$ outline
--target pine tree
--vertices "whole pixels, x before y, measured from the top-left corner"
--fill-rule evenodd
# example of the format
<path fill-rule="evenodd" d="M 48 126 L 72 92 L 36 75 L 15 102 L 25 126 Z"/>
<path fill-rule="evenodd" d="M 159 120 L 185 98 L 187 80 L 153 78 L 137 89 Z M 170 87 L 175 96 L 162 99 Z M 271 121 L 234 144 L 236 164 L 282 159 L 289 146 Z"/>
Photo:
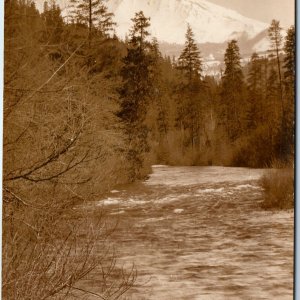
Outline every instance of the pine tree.
<path fill-rule="evenodd" d="M 185 46 L 178 60 L 179 67 L 178 68 L 184 72 L 188 79 L 190 83 L 194 77 L 199 78 L 200 78 L 202 70 L 202 64 L 200 56 L 200 51 L 199 51 L 194 39 L 194 35 L 192 30 L 189 24 L 188 25 L 186 34 L 185 38 L 186 36 Z"/>
<path fill-rule="evenodd" d="M 147 29 L 150 25 L 150 18 L 145 17 L 143 12 L 141 11 L 137 13 L 136 13 L 134 18 L 130 20 L 134 23 L 133 25 L 129 35 L 130 39 L 130 44 L 133 48 L 138 49 L 138 51 L 142 53 L 143 52 L 148 48 L 149 48 L 149 41 L 148 43 L 147 38 L 150 34 L 147 30 Z"/>
<path fill-rule="evenodd" d="M 159 134 L 161 139 L 167 134 L 168 129 L 167 114 L 166 99 L 164 98 L 165 94 L 164 88 L 162 80 L 163 79 L 162 74 L 161 65 L 163 60 L 162 55 L 159 49 L 159 44 L 157 39 L 153 37 L 150 47 L 150 55 L 152 59 L 151 64 L 151 71 L 153 86 L 153 96 L 154 100 L 152 104 L 157 112 L 157 116 L 156 121 Z"/>
<path fill-rule="evenodd" d="M 119 91 L 121 103 L 120 104 L 120 110 L 117 115 L 120 117 L 125 127 L 125 131 L 128 139 L 129 150 L 127 154 L 128 160 L 132 167 L 130 177 L 131 181 L 142 176 L 142 170 L 144 166 L 145 155 L 149 150 L 149 146 L 147 141 L 148 131 L 145 121 L 148 105 L 153 92 L 153 69 L 152 71 L 153 60 L 150 54 L 150 44 L 146 38 L 151 34 L 147 31 L 150 24 L 149 19 L 144 16 L 143 12 L 138 12 L 132 20 L 133 24 L 130 34 L 130 38 L 126 56 L 123 60 L 124 65 L 121 71 L 121 75 L 123 80 L 123 85 Z"/>
<path fill-rule="evenodd" d="M 243 95 L 244 85 L 243 74 L 241 65 L 240 61 L 241 59 L 238 45 L 236 40 L 232 40 L 232 41 L 228 43 L 228 46 L 226 50 L 224 59 L 225 63 L 225 69 L 224 73 L 222 77 L 222 85 L 221 98 L 223 109 L 223 116 L 229 139 L 233 141 L 241 135 L 242 131 L 243 119 L 244 110 Z"/>
<path fill-rule="evenodd" d="M 275 54 L 275 58 L 277 62 L 277 71 L 279 80 L 278 85 L 280 93 L 279 92 L 279 97 L 281 104 L 281 128 L 279 148 L 279 156 L 282 160 L 286 160 L 290 154 L 292 150 L 293 140 L 293 103 L 290 102 L 289 105 L 285 101 L 283 93 L 283 81 L 281 71 L 280 51 L 282 47 L 282 42 L 283 40 L 279 21 L 273 20 L 269 28 L 269 36 L 271 43 L 272 50 Z M 285 59 L 285 65 L 287 68 L 287 73 L 284 74 L 285 79 L 289 78 L 288 80 L 293 77 L 293 67 L 294 54 L 292 48 L 294 48 L 293 36 L 294 34 L 292 28 L 288 33 L 288 34 L 285 46 L 285 50 L 287 50 L 287 55 Z M 290 99 L 294 99 L 291 95 Z M 290 89 L 292 92 L 293 88 Z"/>
<path fill-rule="evenodd" d="M 182 136 L 183 145 L 186 147 L 191 146 L 194 150 L 195 146 L 200 146 L 200 132 L 201 110 L 201 105 L 200 94 L 202 86 L 201 78 L 202 64 L 198 48 L 194 39 L 194 35 L 190 26 L 188 24 L 186 36 L 185 46 L 178 60 L 178 68 L 183 76 L 183 80 L 178 87 L 177 114 L 177 121 L 176 119 L 177 126 L 185 136 Z"/>
<path fill-rule="evenodd" d="M 22 33 L 23 34 L 28 33 L 28 35 L 34 36 L 39 29 L 40 23 L 39 12 L 34 1 L 30 0 L 25 1 L 15 0 L 7 0 L 4 7 L 5 11 L 5 19 L 4 17 L 5 27 L 4 25 L 5 34 L 12 34 L 12 37 L 14 37 L 18 34 Z M 28 36 L 25 38 L 28 39 Z"/>
<path fill-rule="evenodd" d="M 122 89 L 121 95 L 124 99 L 121 104 L 121 110 L 119 114 L 127 123 L 133 123 L 136 121 L 143 121 L 145 117 L 147 104 L 149 100 L 151 83 L 150 79 L 151 75 L 151 56 L 149 55 L 150 49 L 150 44 L 145 38 L 150 35 L 147 29 L 150 26 L 149 19 L 144 16 L 143 12 L 138 12 L 132 20 L 133 24 L 130 35 L 129 46 L 127 50 L 127 54 L 123 61 L 124 62 L 124 66 L 121 72 L 123 79 L 124 85 Z"/>
<path fill-rule="evenodd" d="M 248 102 L 247 109 L 247 129 L 252 130 L 256 128 L 262 120 L 263 116 L 263 90 L 264 86 L 263 65 L 263 59 L 260 58 L 257 53 L 252 53 L 249 69 L 249 72 L 247 80 L 247 86 L 248 94 L 247 98 Z"/>
<path fill-rule="evenodd" d="M 76 22 L 74 23 L 82 24 L 88 27 L 89 31 L 89 42 L 91 42 L 92 36 L 94 29 L 98 29 L 103 36 L 108 36 L 113 29 L 115 24 L 116 24 L 113 20 L 113 13 L 108 12 L 108 9 L 103 0 L 70 0 L 72 12 L 71 10 L 72 19 Z"/>
<path fill-rule="evenodd" d="M 271 50 L 275 56 L 275 58 L 277 62 L 277 69 L 279 81 L 280 97 L 282 109 L 282 118 L 284 118 L 283 95 L 282 77 L 281 72 L 281 68 L 280 55 L 279 53 L 281 49 L 282 45 L 282 37 L 281 32 L 282 28 L 280 26 L 280 22 L 276 20 L 272 20 L 271 24 L 268 30 L 268 35 L 271 42 Z"/>
<path fill-rule="evenodd" d="M 284 59 L 284 66 L 285 70 L 284 75 L 285 82 L 288 92 L 292 93 L 292 97 L 293 97 L 294 91 L 295 71 L 295 49 L 296 51 L 295 42 L 295 28 L 296 27 L 292 26 L 288 29 L 285 42 L 284 49 L 286 55 Z"/>
<path fill-rule="evenodd" d="M 110 31 L 114 30 L 113 14 L 108 12 L 108 8 L 105 4 L 105 0 L 70 0 L 70 15 L 72 22 L 69 24 L 66 36 L 70 38 L 74 42 L 76 42 L 75 49 L 79 46 L 79 50 L 77 53 L 81 55 L 82 63 L 88 67 L 90 71 L 89 74 L 98 73 L 102 68 L 103 63 L 100 61 L 104 53 L 108 50 L 106 46 L 111 44 Z"/>
<path fill-rule="evenodd" d="M 266 114 L 265 119 L 265 125 L 267 126 L 268 130 L 269 143 L 271 148 L 270 151 L 270 157 L 274 156 L 275 157 L 280 157 L 281 147 L 282 143 L 280 142 L 281 126 L 280 98 L 279 82 L 278 73 L 272 65 L 271 67 L 267 82 L 267 92 L 265 102 L 265 106 L 264 113 Z"/>
<path fill-rule="evenodd" d="M 285 119 L 283 131 L 283 140 L 285 155 L 287 159 L 294 153 L 294 117 L 295 79 L 295 50 L 296 52 L 295 43 L 295 29 L 293 25 L 288 29 L 284 47 L 285 52 L 284 65 L 285 72 L 284 73 L 285 89 L 286 93 L 285 110 Z"/>
<path fill-rule="evenodd" d="M 63 25 L 64 25 L 60 7 L 56 4 L 55 0 L 51 0 L 49 4 L 46 0 L 44 3 L 44 9 L 42 14 L 41 15 L 42 20 L 43 18 L 44 24 L 41 41 L 51 45 L 56 44 L 57 44 L 61 41 L 61 37 L 63 32 Z"/>

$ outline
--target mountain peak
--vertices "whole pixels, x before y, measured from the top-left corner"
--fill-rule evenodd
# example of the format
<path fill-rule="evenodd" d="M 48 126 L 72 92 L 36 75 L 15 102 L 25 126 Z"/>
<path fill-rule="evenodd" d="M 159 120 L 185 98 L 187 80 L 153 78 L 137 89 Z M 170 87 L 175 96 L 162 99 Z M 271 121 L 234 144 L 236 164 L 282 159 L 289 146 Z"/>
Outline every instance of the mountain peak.
<path fill-rule="evenodd" d="M 245 17 L 234 11 L 212 3 L 207 0 L 110 0 L 107 4 L 110 11 L 115 14 L 115 19 L 118 24 L 116 30 L 118 35 L 123 39 L 128 33 L 132 23 L 131 20 L 136 12 L 143 11 L 146 17 L 151 17 L 151 26 L 150 31 L 152 35 L 162 42 L 183 44 L 185 40 L 185 35 L 187 23 L 189 23 L 195 35 L 196 42 L 201 43 L 211 42 L 212 43 L 220 43 L 235 38 L 246 36 L 251 39 L 269 26 L 267 24 Z"/>

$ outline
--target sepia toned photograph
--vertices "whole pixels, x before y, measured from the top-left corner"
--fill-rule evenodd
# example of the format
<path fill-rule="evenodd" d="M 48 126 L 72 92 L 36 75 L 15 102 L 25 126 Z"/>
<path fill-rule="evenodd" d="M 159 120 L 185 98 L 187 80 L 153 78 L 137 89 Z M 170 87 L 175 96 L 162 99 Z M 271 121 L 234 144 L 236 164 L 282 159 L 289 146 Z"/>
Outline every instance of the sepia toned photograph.
<path fill-rule="evenodd" d="M 295 156 L 295 0 L 4 0 L 4 41 L 2 207 L 2 300 L 13 300 L 295 300 L 294 232 Z"/>

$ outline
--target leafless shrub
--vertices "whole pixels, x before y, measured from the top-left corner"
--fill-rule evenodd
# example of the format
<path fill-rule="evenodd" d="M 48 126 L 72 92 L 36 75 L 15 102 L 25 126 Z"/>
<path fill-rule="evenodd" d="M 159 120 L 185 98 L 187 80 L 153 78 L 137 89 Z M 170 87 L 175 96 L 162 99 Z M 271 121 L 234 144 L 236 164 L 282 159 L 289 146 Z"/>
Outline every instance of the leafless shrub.
<path fill-rule="evenodd" d="M 71 202 L 68 207 L 57 204 L 50 204 L 43 207 L 31 205 L 6 189 L 4 196 L 6 203 L 4 213 L 4 224 L 3 237 L 5 242 L 3 246 L 3 299 L 64 299 L 76 292 L 94 294 L 103 299 L 116 299 L 131 287 L 136 277 L 134 269 L 127 273 L 123 270 L 116 267 L 116 259 L 112 250 L 109 246 L 108 239 L 115 227 L 106 223 L 104 216 L 93 217 L 81 210 L 74 212 Z M 99 294 L 76 286 L 79 282 L 86 277 L 89 273 L 97 269 L 99 285 L 96 290 Z"/>
<path fill-rule="evenodd" d="M 74 295 L 92 294 L 100 299 L 117 299 L 131 287 L 136 277 L 134 268 L 126 272 L 117 266 L 115 257 L 107 239 L 115 226 L 108 225 L 103 216 L 92 216 L 80 209 L 73 209 L 76 204 L 95 199 L 108 188 L 119 181 L 125 180 L 126 165 L 122 157 L 124 146 L 123 140 L 113 113 L 116 108 L 111 87 L 103 75 L 89 77 L 87 69 L 78 67 L 73 60 L 76 50 L 68 52 L 64 61 L 55 63 L 49 61 L 48 57 L 34 48 L 34 44 L 29 40 L 24 55 L 15 48 L 6 48 L 4 112 L 4 135 L 3 194 L 3 245 L 2 268 L 3 272 L 2 295 L 4 299 L 65 299 Z M 78 285 L 91 272 L 97 268 L 97 274 L 101 274 L 98 285 L 93 292 Z"/>

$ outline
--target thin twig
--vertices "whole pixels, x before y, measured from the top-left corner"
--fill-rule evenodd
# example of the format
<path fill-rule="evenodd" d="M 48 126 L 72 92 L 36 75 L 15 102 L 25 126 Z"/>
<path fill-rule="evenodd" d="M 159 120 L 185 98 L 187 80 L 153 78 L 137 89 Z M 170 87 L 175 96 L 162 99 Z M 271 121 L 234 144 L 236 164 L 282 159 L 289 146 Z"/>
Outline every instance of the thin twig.
<path fill-rule="evenodd" d="M 100 295 L 89 291 L 81 288 L 79 288 L 72 286 L 67 286 L 70 287 L 72 289 L 78 290 L 83 292 L 86 293 L 87 293 L 94 296 L 104 300 L 106 300 L 108 299 Z"/>
<path fill-rule="evenodd" d="M 70 60 L 80 48 L 84 45 L 85 41 L 79 45 L 71 54 L 66 60 L 45 82 L 31 93 L 24 101 L 26 101 L 30 99 L 45 86 L 52 80 L 55 76 Z M 17 105 L 19 103 L 18 101 Z"/>

